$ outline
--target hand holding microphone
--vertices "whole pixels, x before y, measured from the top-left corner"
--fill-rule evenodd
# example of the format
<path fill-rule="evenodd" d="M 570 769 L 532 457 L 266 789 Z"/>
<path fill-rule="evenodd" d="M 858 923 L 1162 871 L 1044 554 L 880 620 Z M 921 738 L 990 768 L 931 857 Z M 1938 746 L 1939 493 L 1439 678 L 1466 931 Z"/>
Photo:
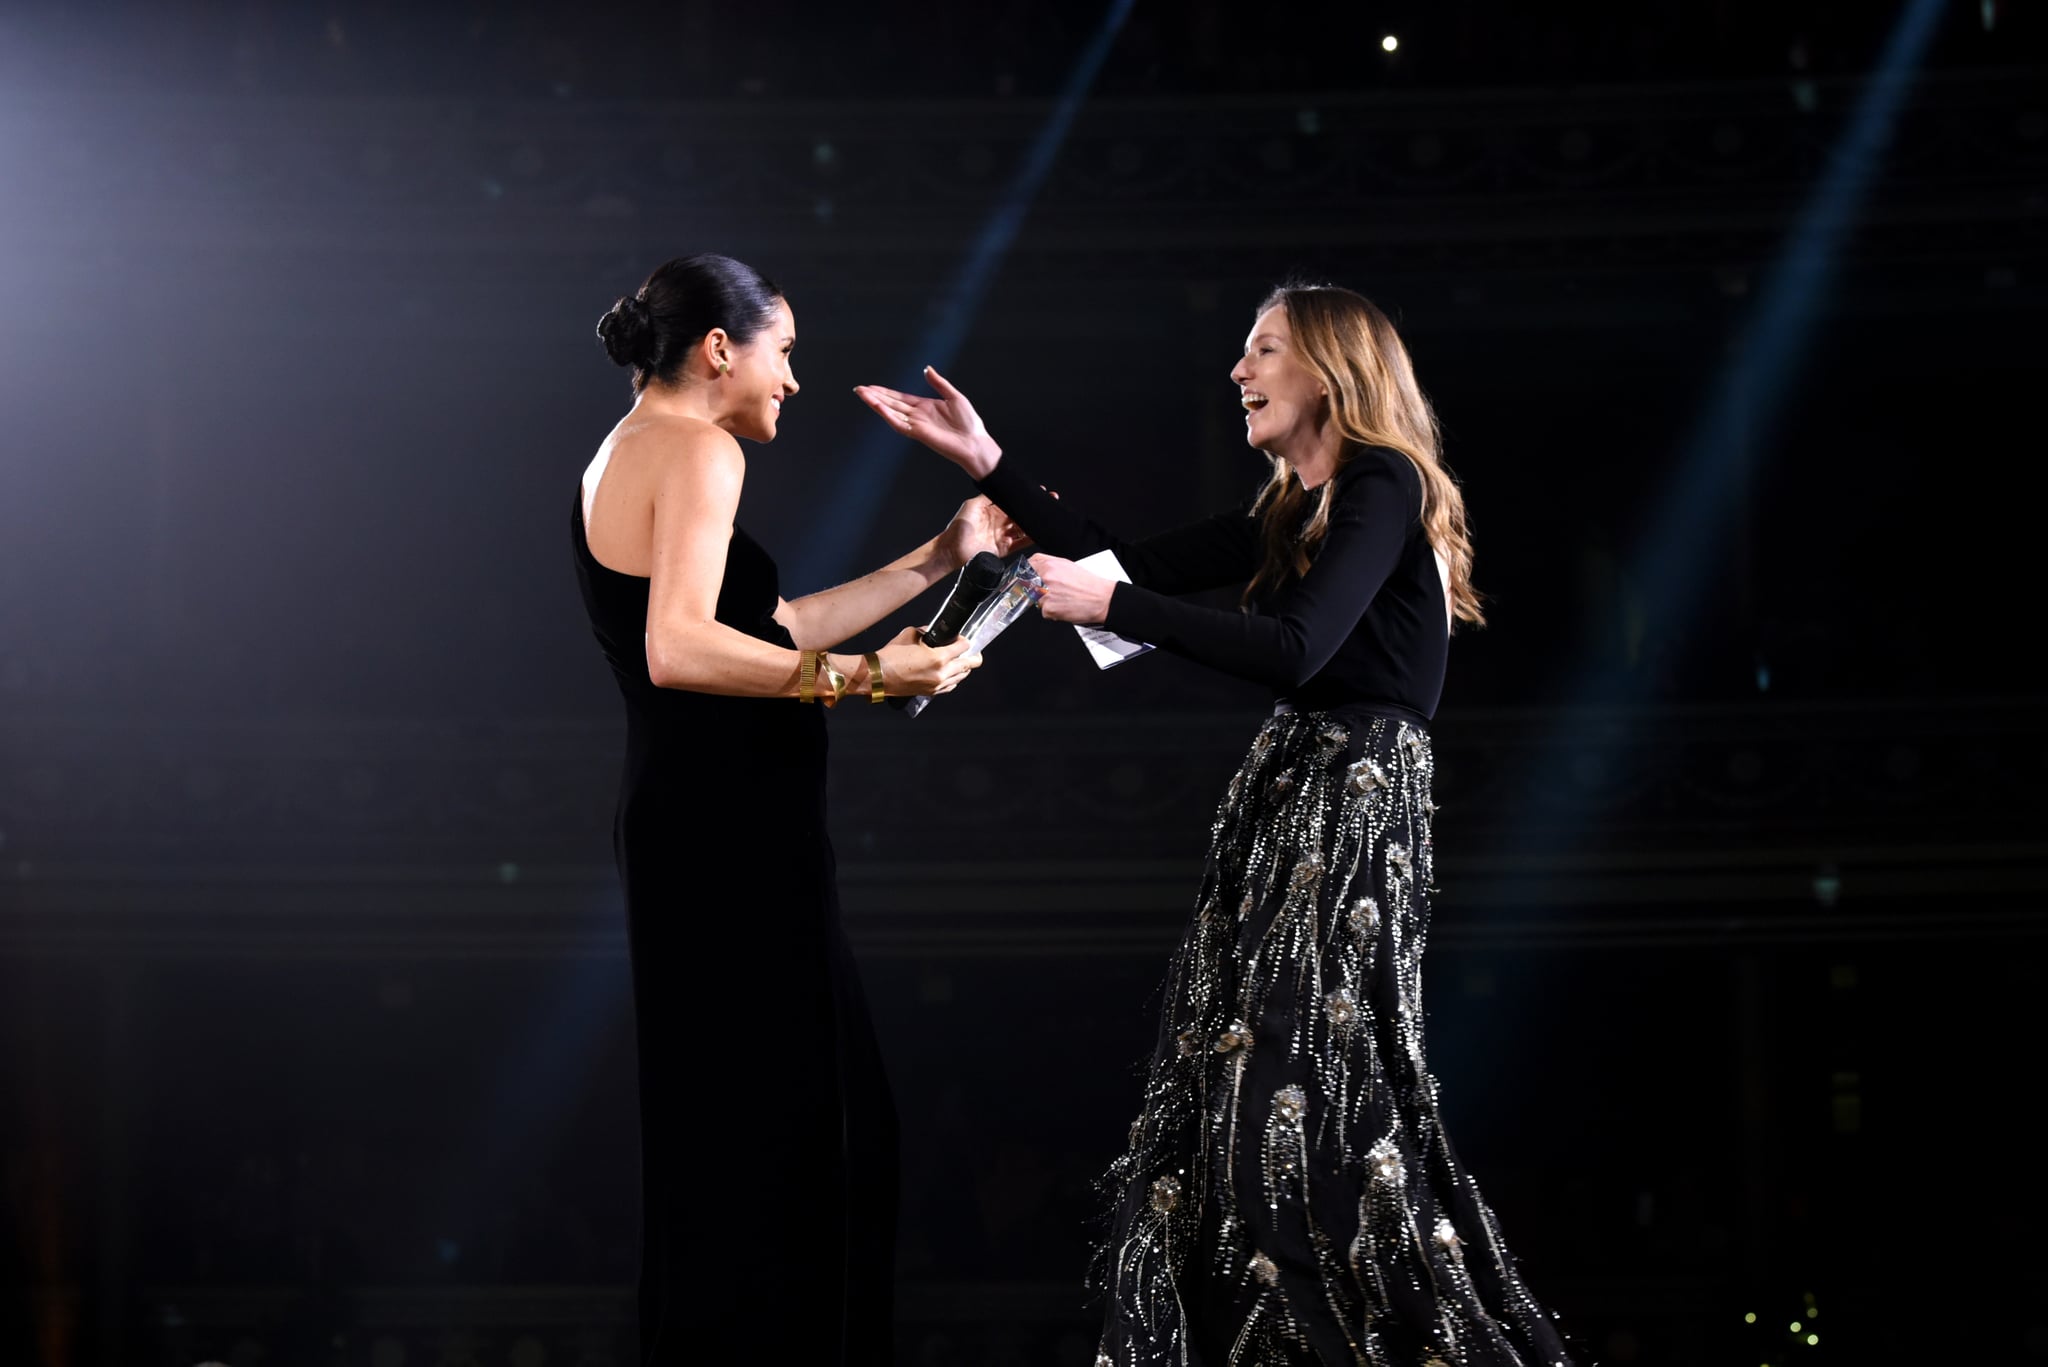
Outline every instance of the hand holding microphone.
<path fill-rule="evenodd" d="M 900 709 L 925 698 L 953 691 L 983 661 L 970 640 L 960 639 L 938 649 L 925 644 L 917 627 L 907 627 L 878 652 L 890 706 Z"/>
<path fill-rule="evenodd" d="M 961 570 L 932 624 L 921 631 L 911 627 L 892 644 L 918 641 L 948 662 L 960 659 L 965 669 L 945 687 L 930 689 L 905 687 L 904 693 L 914 696 L 891 696 L 889 704 L 914 716 L 925 704 L 914 700 L 952 690 L 965 675 L 965 671 L 979 666 L 982 657 L 977 653 L 969 654 L 973 642 L 958 640 L 960 631 L 973 613 L 998 589 L 1006 573 L 1002 558 L 989 551 L 978 552 Z M 889 659 L 885 655 L 883 664 L 892 684 L 894 679 Z"/>

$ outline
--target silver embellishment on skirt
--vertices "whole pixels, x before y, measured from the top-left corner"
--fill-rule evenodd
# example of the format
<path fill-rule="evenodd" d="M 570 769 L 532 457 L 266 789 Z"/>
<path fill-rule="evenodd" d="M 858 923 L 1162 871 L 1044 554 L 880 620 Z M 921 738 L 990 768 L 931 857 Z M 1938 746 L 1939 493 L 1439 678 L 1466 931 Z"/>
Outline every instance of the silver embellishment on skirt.
<path fill-rule="evenodd" d="M 1372 897 L 1360 897 L 1352 903 L 1348 916 L 1349 922 L 1354 931 L 1363 938 L 1370 938 L 1377 932 L 1379 920 L 1379 910 L 1377 902 Z"/>
<path fill-rule="evenodd" d="M 1291 876 L 1291 886 L 1297 890 L 1319 881 L 1324 872 L 1322 857 L 1318 852 L 1312 850 L 1305 853 L 1296 864 Z"/>
<path fill-rule="evenodd" d="M 1283 713 L 1261 728 L 1212 822 L 1210 854 L 1187 933 L 1168 970 L 1161 1031 L 1130 1145 L 1105 1182 L 1114 1221 L 1095 1273 L 1109 1305 L 1100 1353 L 1119 1367 L 1166 1367 L 1193 1359 L 1188 1320 L 1198 1303 L 1220 1367 L 1307 1362 L 1311 1340 L 1348 1344 L 1361 1367 L 1414 1367 L 1418 1359 L 1556 1364 L 1567 1359 L 1554 1329 L 1515 1271 L 1491 1214 L 1446 1144 L 1437 1091 L 1422 1052 L 1421 959 L 1429 927 L 1433 755 L 1423 728 L 1382 718 L 1348 725 L 1331 714 Z M 1279 1265 L 1317 1284 L 1279 1287 Z M 1463 1257 L 1464 1237 L 1485 1256 Z"/>
<path fill-rule="evenodd" d="M 1340 1032 L 1348 1030 L 1357 1021 L 1358 1009 L 1355 995 L 1347 988 L 1338 988 L 1325 997 L 1326 1013 L 1332 1028 Z"/>
<path fill-rule="evenodd" d="M 1376 1182 L 1393 1187 L 1401 1186 L 1405 1181 L 1405 1164 L 1399 1149 L 1389 1137 L 1377 1142 L 1368 1153 L 1368 1165 Z"/>
<path fill-rule="evenodd" d="M 1388 781 L 1382 766 L 1368 755 L 1348 766 L 1346 785 L 1353 795 L 1364 795 L 1388 787 Z"/>

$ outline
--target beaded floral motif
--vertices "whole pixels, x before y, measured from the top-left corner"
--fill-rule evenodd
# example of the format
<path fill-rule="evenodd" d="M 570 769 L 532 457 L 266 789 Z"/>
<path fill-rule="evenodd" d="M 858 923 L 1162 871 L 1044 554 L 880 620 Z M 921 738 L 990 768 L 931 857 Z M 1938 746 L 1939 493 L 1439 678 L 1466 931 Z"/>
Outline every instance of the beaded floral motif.
<path fill-rule="evenodd" d="M 1314 851 L 1308 851 L 1296 864 L 1290 876 L 1291 886 L 1297 890 L 1314 884 L 1323 877 L 1324 867 L 1321 855 Z"/>
<path fill-rule="evenodd" d="M 1354 795 L 1363 795 L 1388 787 L 1388 780 L 1383 768 L 1373 757 L 1368 756 L 1360 759 L 1348 767 L 1346 778 L 1346 787 Z"/>
<path fill-rule="evenodd" d="M 1422 732 L 1404 726 L 1401 733 L 1400 742 L 1411 763 L 1419 764 L 1426 758 L 1428 751 L 1428 743 Z"/>
<path fill-rule="evenodd" d="M 1348 921 L 1352 929 L 1362 938 L 1370 938 L 1377 932 L 1379 921 L 1379 906 L 1372 897 L 1360 897 L 1353 902 L 1348 913 Z"/>
<path fill-rule="evenodd" d="M 1358 1007 L 1356 997 L 1349 988 L 1340 988 L 1329 993 L 1325 999 L 1325 1012 L 1332 1028 L 1339 1032 L 1348 1031 L 1358 1020 Z"/>
<path fill-rule="evenodd" d="M 1399 1149 L 1389 1137 L 1375 1144 L 1367 1155 L 1367 1164 L 1375 1183 L 1396 1187 L 1404 1185 L 1406 1174 L 1405 1164 Z"/>

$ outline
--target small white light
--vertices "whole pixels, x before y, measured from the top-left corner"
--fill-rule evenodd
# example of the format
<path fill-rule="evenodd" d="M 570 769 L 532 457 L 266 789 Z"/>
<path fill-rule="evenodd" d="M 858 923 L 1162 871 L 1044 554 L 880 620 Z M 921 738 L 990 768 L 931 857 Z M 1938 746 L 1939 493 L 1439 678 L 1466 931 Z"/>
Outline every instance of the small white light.
<path fill-rule="evenodd" d="M 1817 1346 L 1818 1342 L 1818 1338 L 1816 1334 L 1809 1334 L 1806 1340 L 1809 1346 Z"/>
<path fill-rule="evenodd" d="M 1396 51 L 1399 45 L 1398 38 L 1391 34 L 1386 36 L 1382 39 L 1381 46 L 1383 50 L 1390 53 Z"/>

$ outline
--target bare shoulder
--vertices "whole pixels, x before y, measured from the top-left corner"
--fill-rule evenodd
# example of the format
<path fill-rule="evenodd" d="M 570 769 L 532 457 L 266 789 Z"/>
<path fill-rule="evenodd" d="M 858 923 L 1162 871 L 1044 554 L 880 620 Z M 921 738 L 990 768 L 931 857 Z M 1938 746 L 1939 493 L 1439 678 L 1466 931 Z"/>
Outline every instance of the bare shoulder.
<path fill-rule="evenodd" d="M 632 465 L 645 486 L 658 491 L 685 489 L 704 491 L 729 487 L 736 489 L 745 472 L 745 458 L 736 438 L 713 423 L 688 417 L 658 416 L 623 424 L 615 440 L 614 461 Z"/>
<path fill-rule="evenodd" d="M 628 414 L 609 434 L 584 476 L 585 532 L 592 554 L 609 569 L 646 578 L 652 572 L 655 542 L 677 532 L 662 533 L 657 528 L 730 525 L 737 511 L 746 462 L 736 439 L 710 422 L 670 415 Z"/>
<path fill-rule="evenodd" d="M 714 423 L 676 415 L 635 413 L 622 419 L 603 444 L 614 466 L 655 467 L 682 460 L 715 464 L 743 463 L 743 455 L 736 439 Z"/>

